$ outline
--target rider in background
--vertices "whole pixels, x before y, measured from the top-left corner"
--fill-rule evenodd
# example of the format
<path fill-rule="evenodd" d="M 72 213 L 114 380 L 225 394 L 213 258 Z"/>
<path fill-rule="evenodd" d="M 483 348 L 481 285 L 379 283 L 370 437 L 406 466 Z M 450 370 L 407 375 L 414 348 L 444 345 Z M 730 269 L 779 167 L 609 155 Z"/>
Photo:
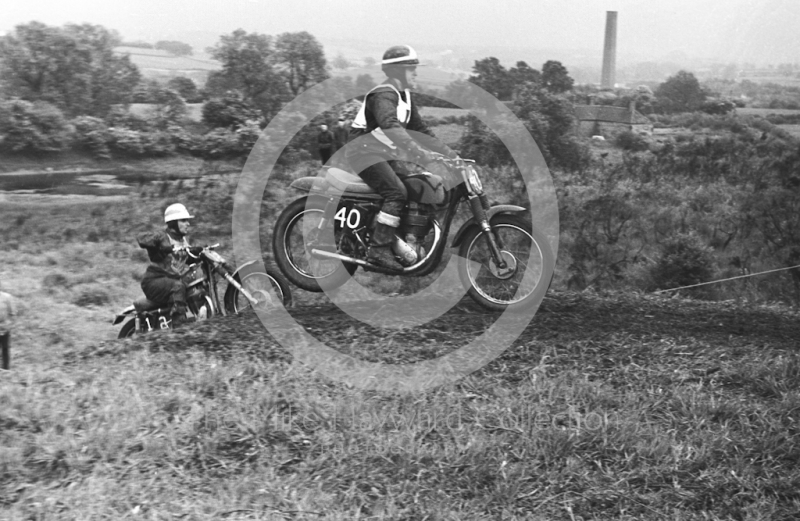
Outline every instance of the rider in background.
<path fill-rule="evenodd" d="M 171 315 L 173 328 L 186 320 L 186 287 L 181 278 L 188 270 L 188 250 L 197 255 L 202 248 L 191 248 L 186 237 L 190 226 L 190 219 L 194 218 L 182 203 L 171 204 L 165 211 L 164 216 L 166 227 L 163 231 L 147 232 L 137 235 L 138 246 L 146 249 L 151 262 L 144 275 L 141 286 L 146 298 L 157 303 L 172 303 Z"/>
<path fill-rule="evenodd" d="M 368 92 L 358 114 L 352 124 L 349 139 L 350 145 L 345 152 L 345 156 L 353 168 L 368 185 L 383 197 L 383 206 L 378 214 L 375 230 L 367 254 L 367 261 L 389 268 L 402 269 L 402 265 L 396 260 L 392 248 L 399 239 L 394 233 L 401 222 L 401 213 L 407 201 L 407 191 L 399 176 L 409 175 L 401 161 L 408 160 L 424 165 L 433 161 L 436 156 L 428 148 L 453 159 L 459 156 L 437 139 L 421 118 L 416 103 L 412 101 L 411 89 L 416 87 L 416 68 L 419 64 L 416 51 L 408 45 L 390 47 L 382 57 L 382 69 L 387 77 L 385 81 Z M 422 146 L 407 133 L 406 128 L 432 137 Z M 355 144 L 351 143 L 358 138 L 362 138 Z"/>

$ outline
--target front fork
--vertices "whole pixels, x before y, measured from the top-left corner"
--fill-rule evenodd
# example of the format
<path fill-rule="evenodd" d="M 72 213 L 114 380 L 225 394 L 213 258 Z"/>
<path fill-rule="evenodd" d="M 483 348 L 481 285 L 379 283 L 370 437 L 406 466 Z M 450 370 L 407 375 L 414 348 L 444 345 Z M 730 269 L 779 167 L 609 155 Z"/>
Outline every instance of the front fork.
<path fill-rule="evenodd" d="M 483 231 L 493 258 L 498 268 L 503 269 L 507 268 L 507 264 L 501 252 L 503 245 L 499 236 L 490 224 L 487 216 L 487 212 L 490 208 L 488 198 L 484 192 L 479 195 L 475 194 L 469 196 L 469 201 L 472 212 L 476 220 Z"/>
<path fill-rule="evenodd" d="M 214 269 L 227 280 L 229 284 L 236 288 L 254 307 L 258 305 L 259 301 L 256 299 L 223 267 L 222 266 L 218 266 Z"/>

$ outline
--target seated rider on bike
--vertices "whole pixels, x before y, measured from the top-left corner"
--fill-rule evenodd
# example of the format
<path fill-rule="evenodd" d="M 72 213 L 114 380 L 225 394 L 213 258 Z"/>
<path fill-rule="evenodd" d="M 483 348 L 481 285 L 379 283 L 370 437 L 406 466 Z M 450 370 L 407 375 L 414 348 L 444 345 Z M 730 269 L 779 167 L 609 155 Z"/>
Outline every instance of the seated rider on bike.
<path fill-rule="evenodd" d="M 407 189 L 398 175 L 408 175 L 401 160 L 409 160 L 423 164 L 433 162 L 435 155 L 424 148 L 407 133 L 406 129 L 425 134 L 432 138 L 425 141 L 425 146 L 452 159 L 459 157 L 449 147 L 438 141 L 422 119 L 416 105 L 412 100 L 410 89 L 416 87 L 416 68 L 419 63 L 415 50 L 408 45 L 390 47 L 383 55 L 382 68 L 388 79 L 368 92 L 358 114 L 352 124 L 345 157 L 364 182 L 384 198 L 367 254 L 367 261 L 387 268 L 402 269 L 391 249 L 398 240 L 394 232 L 400 224 L 401 214 L 407 199 Z"/>
<path fill-rule="evenodd" d="M 193 217 L 182 203 L 171 204 L 165 211 L 164 216 L 166 227 L 163 231 L 145 232 L 136 236 L 139 246 L 146 249 L 151 262 L 144 275 L 141 286 L 146 298 L 157 303 L 172 303 L 171 316 L 173 328 L 186 320 L 186 286 L 181 278 L 188 270 L 189 251 L 195 256 L 201 251 L 201 247 L 191 248 L 186 237 Z"/>

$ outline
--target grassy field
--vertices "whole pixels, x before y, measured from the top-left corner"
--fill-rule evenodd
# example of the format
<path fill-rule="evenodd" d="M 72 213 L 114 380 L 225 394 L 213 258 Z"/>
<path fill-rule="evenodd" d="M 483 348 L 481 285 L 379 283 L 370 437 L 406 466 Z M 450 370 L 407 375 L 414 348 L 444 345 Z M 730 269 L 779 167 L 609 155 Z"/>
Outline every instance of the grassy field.
<path fill-rule="evenodd" d="M 171 332 L 118 341 L 111 315 L 140 294 L 138 283 L 147 261 L 132 239 L 137 230 L 159 226 L 162 208 L 180 193 L 198 213 L 193 243 L 222 241 L 222 255 L 230 255 L 230 229 L 223 204 L 236 178 L 222 177 L 144 184 L 136 197 L 105 200 L 76 197 L 4 197 L 1 207 L 0 289 L 16 296 L 22 309 L 12 333 L 12 369 L 0 373 L 0 519 L 463 519 L 790 520 L 800 516 L 800 432 L 796 427 L 800 396 L 800 315 L 793 309 L 640 295 L 551 292 L 533 321 L 505 354 L 455 385 L 410 395 L 392 396 L 358 390 L 329 380 L 294 360 L 292 350 L 278 344 L 253 315 L 219 318 Z M 361 324 L 318 297 L 297 290 L 292 317 L 318 339 L 344 353 L 373 362 L 404 364 L 427 360 L 460 347 L 484 332 L 498 317 L 465 300 L 438 319 L 412 330 L 384 330 Z M 277 193 L 271 207 L 291 194 Z"/>
<path fill-rule="evenodd" d="M 125 47 L 119 47 L 114 50 L 116 54 L 128 55 L 131 61 L 138 67 L 146 70 L 151 69 L 177 72 L 194 70 L 203 71 L 210 71 L 222 69 L 219 62 L 209 59 L 190 56 L 176 56 L 161 50 Z"/>

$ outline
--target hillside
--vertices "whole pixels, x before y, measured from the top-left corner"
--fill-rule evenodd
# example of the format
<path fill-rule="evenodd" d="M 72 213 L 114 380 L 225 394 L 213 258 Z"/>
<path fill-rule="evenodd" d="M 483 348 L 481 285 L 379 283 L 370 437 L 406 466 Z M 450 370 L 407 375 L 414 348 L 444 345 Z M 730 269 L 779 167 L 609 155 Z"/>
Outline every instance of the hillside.
<path fill-rule="evenodd" d="M 798 433 L 793 411 L 798 407 L 800 315 L 787 309 L 619 294 L 551 293 L 532 323 L 508 351 L 481 370 L 450 387 L 403 397 L 362 392 L 330 381 L 293 362 L 291 352 L 276 343 L 253 315 L 216 319 L 176 331 L 63 352 L 45 365 L 20 367 L 0 380 L 3 463 L 0 484 L 3 507 L 11 516 L 186 517 L 197 519 L 578 519 L 795 519 L 799 512 Z M 473 338 L 498 318 L 466 300 L 439 319 L 413 331 L 382 331 L 361 325 L 329 305 L 291 308 L 294 319 L 330 346 L 363 359 L 404 364 L 434 357 Z"/>

